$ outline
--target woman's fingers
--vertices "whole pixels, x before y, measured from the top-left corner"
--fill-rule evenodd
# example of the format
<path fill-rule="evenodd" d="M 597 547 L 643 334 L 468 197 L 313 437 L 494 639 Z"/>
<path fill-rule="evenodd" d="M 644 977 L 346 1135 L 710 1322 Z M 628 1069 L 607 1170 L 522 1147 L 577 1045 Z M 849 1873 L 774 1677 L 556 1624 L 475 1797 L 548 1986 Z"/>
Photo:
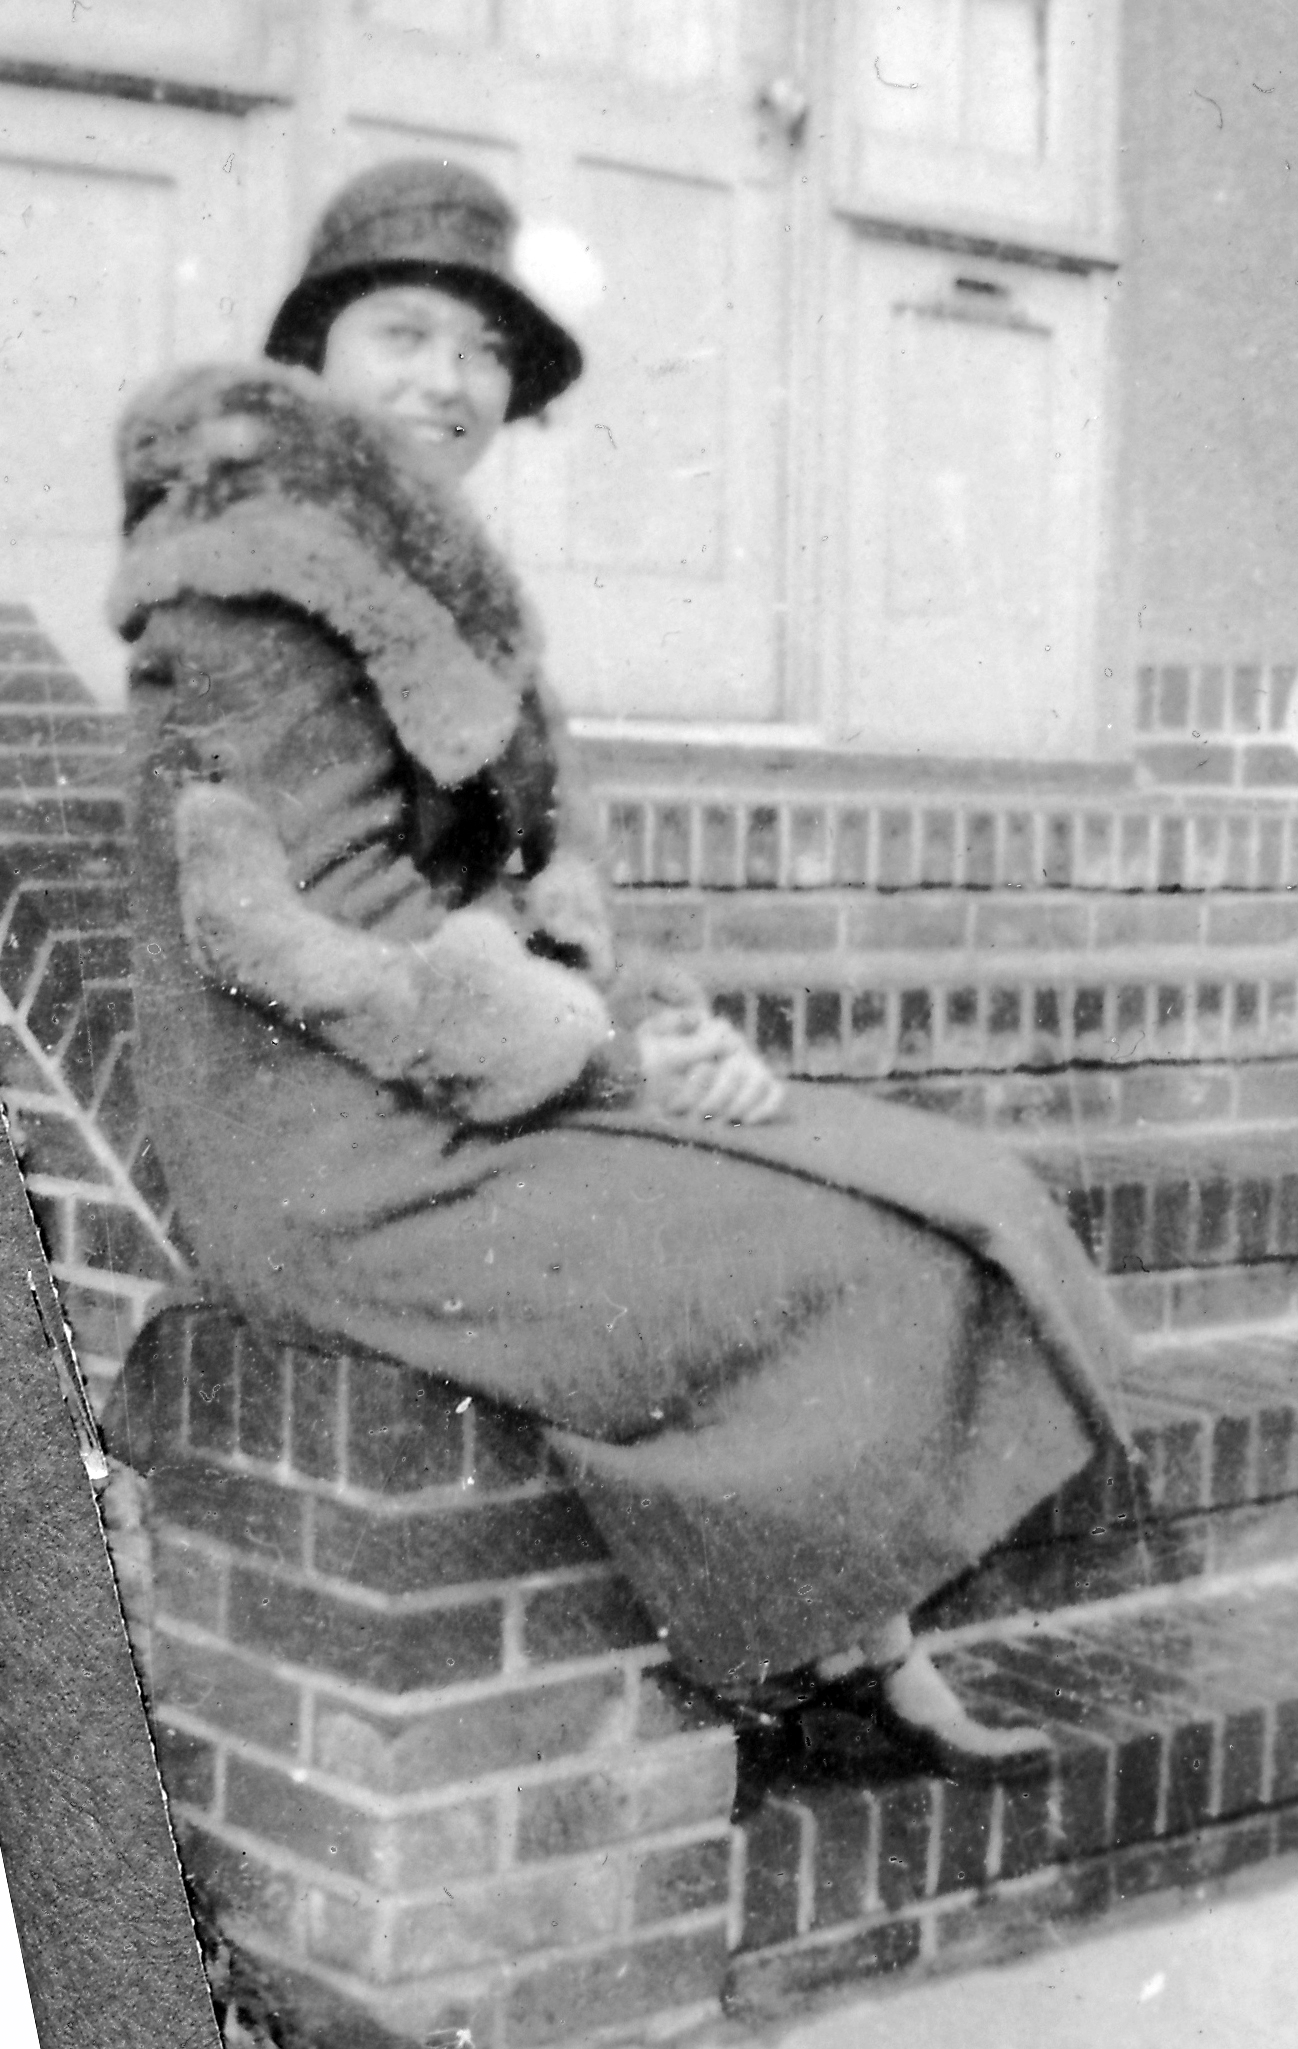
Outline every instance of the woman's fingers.
<path fill-rule="evenodd" d="M 639 1047 L 646 1070 L 668 1074 L 689 1072 L 701 1064 L 718 1061 L 744 1044 L 727 1020 L 704 1018 L 696 1022 L 688 1019 L 669 1027 L 654 1019 L 640 1028 Z"/>
<path fill-rule="evenodd" d="M 763 1122 L 777 1113 L 783 1098 L 783 1087 L 726 1019 L 658 1018 L 642 1029 L 640 1043 L 649 1097 L 671 1116 L 745 1123 Z"/>
<path fill-rule="evenodd" d="M 763 1078 L 763 1089 L 755 1104 L 749 1108 L 740 1121 L 750 1124 L 770 1121 L 780 1113 L 784 1102 L 785 1090 L 783 1083 L 768 1071 Z"/>
<path fill-rule="evenodd" d="M 710 1058 L 693 1060 L 688 1066 L 677 1063 L 647 1066 L 646 1077 L 651 1098 L 670 1114 L 680 1117 L 703 1115 L 705 1102 L 720 1085 L 717 1100 L 720 1107 L 714 1114 L 722 1114 L 733 1084 L 726 1079 L 727 1061 Z"/>
<path fill-rule="evenodd" d="M 706 1078 L 704 1087 L 696 1091 L 692 1106 L 697 1116 L 741 1120 L 744 1100 L 751 1090 L 753 1078 L 750 1065 L 751 1057 L 745 1054 L 732 1056 L 718 1065 L 713 1075 Z"/>
<path fill-rule="evenodd" d="M 738 1084 L 726 1113 L 735 1123 L 751 1124 L 766 1121 L 777 1113 L 783 1100 L 783 1086 L 754 1055 L 750 1067 Z"/>
<path fill-rule="evenodd" d="M 704 1078 L 706 1086 L 692 1090 L 689 1108 L 694 1116 L 743 1123 L 762 1121 L 776 1112 L 783 1097 L 782 1087 L 760 1059 L 745 1046 L 721 1063 L 711 1078 Z"/>
<path fill-rule="evenodd" d="M 695 1116 L 706 1114 L 705 1105 L 719 1085 L 723 1090 L 727 1062 L 706 1058 L 689 1069 L 674 1076 L 670 1084 L 670 1101 L 674 1114 Z"/>

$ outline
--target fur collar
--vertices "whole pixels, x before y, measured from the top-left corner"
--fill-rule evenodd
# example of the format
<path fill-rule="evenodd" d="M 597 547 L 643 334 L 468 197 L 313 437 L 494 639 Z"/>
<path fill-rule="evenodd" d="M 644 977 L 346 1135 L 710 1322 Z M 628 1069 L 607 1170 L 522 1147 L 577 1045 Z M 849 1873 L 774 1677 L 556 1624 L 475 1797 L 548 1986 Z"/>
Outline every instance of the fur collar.
<path fill-rule="evenodd" d="M 309 373 L 259 364 L 240 367 L 212 366 L 171 376 L 143 391 L 121 423 L 118 446 L 126 500 L 126 550 L 109 602 L 114 622 L 129 641 L 142 633 L 150 609 L 189 594 L 225 598 L 278 597 L 314 616 L 351 645 L 362 661 L 404 747 L 442 784 L 458 784 L 498 756 L 517 724 L 522 689 L 534 670 L 538 643 L 516 583 L 461 499 L 428 478 L 384 423 L 339 405 Z"/>

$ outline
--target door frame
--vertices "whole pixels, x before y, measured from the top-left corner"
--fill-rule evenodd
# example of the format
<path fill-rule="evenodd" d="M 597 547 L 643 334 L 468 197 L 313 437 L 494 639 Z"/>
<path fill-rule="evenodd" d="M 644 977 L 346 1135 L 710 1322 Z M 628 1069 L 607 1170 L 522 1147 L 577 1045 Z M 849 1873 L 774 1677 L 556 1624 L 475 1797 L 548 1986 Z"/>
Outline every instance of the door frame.
<path fill-rule="evenodd" d="M 791 216 L 797 258 L 791 355 L 787 578 L 788 621 L 784 700 L 788 737 L 814 734 L 821 745 L 870 750 L 869 740 L 849 742 L 846 639 L 849 629 L 849 498 L 842 465 L 852 384 L 851 251 L 858 236 L 946 250 L 980 260 L 1064 271 L 1091 282 L 1096 358 L 1095 390 L 1102 421 L 1086 479 L 1087 524 L 1080 543 L 1088 582 L 1078 646 L 1078 688 L 1084 687 L 1092 707 L 1072 752 L 1097 757 L 1121 751 L 1112 716 L 1114 698 L 1095 666 L 1102 573 L 1111 551 L 1114 382 L 1107 337 L 1114 273 L 1119 267 L 1118 196 L 1119 71 L 1122 0 L 1089 0 L 1094 23 L 1082 184 L 1074 187 L 1075 206 L 1047 220 L 1036 202 L 1019 217 L 970 211 L 943 192 L 930 202 L 849 178 L 843 80 L 850 79 L 858 12 L 828 0 L 797 0 L 800 75 L 809 111 Z"/>

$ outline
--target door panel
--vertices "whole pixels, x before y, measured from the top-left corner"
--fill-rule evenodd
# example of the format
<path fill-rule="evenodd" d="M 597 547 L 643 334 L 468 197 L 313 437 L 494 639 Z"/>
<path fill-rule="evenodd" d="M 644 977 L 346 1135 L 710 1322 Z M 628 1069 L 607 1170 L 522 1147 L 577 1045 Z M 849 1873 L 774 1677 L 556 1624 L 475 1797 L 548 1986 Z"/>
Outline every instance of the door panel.
<path fill-rule="evenodd" d="M 177 4 L 177 0 L 75 0 L 75 4 L 51 7 L 50 0 L 2 0 L 5 55 L 95 68 L 241 84 L 262 53 L 264 0 L 211 0 L 205 5 Z"/>
<path fill-rule="evenodd" d="M 1085 240 L 1103 230 L 1108 182 L 1096 146 L 1112 114 L 1106 103 L 1114 39 L 1111 0 L 872 0 L 836 12 L 838 126 L 834 178 L 839 198 L 864 210 L 946 215 Z"/>
<path fill-rule="evenodd" d="M 565 569 L 538 561 L 539 586 L 550 598 L 551 634 L 575 708 L 589 712 L 679 720 L 758 720 L 778 716 L 781 686 L 776 664 L 778 505 L 783 469 L 784 399 L 780 355 L 785 320 L 778 299 L 785 251 L 775 244 L 767 197 L 737 192 L 734 185 L 588 162 L 580 167 L 573 213 L 584 239 L 605 257 L 605 286 L 583 329 L 589 364 L 581 419 L 569 436 L 565 484 L 567 545 Z"/>
<path fill-rule="evenodd" d="M 99 689 L 116 688 L 121 659 L 98 617 L 117 527 L 110 429 L 127 387 L 169 360 L 251 354 L 299 261 L 312 216 L 351 171 L 402 154 L 456 157 L 486 170 L 534 223 L 566 228 L 570 261 L 531 279 L 583 342 L 588 373 L 541 421 L 511 427 L 469 487 L 541 611 L 555 679 L 573 712 L 619 720 L 739 725 L 786 721 L 865 747 L 1009 753 L 1087 751 L 1094 745 L 1086 628 L 1095 553 L 1104 279 L 1074 273 L 1100 256 L 1109 202 L 1104 118 L 1116 0 L 596 0 L 334 0 L 303 13 L 234 0 L 212 23 L 175 30 L 176 65 L 269 78 L 295 103 L 238 116 L 100 97 L 0 87 L 4 432 L 3 591 L 37 603 Z M 125 55 L 162 0 L 124 0 L 95 19 L 119 24 Z M 942 240 L 965 247 L 1033 245 L 1030 264 L 940 254 Z"/>
<path fill-rule="evenodd" d="M 476 48 L 577 72 L 604 71 L 671 87 L 730 82 L 738 67 L 740 0 L 507 0 L 493 6 L 491 0 L 362 0 L 361 13 L 368 28 L 384 27 L 435 38 L 451 49 Z"/>
<path fill-rule="evenodd" d="M 786 177 L 739 86 L 741 12 L 732 0 L 674 0 L 673 6 L 582 8 L 556 0 L 504 7 L 494 24 L 477 14 L 471 35 L 495 37 L 491 57 L 400 32 L 405 0 L 370 10 L 349 67 L 348 169 L 403 153 L 458 157 L 487 171 L 534 222 L 563 225 L 575 239 L 579 290 L 562 274 L 538 287 L 581 340 L 588 370 L 543 424 L 512 427 L 470 483 L 471 494 L 520 570 L 543 618 L 554 680 L 573 713 L 644 719 L 763 720 L 778 716 L 781 522 L 785 439 L 788 251 Z"/>
<path fill-rule="evenodd" d="M 843 357 L 849 545 L 841 565 L 845 648 L 840 714 L 847 737 L 884 748 L 929 746 L 982 755 L 1054 755 L 1087 750 L 1092 730 L 1086 634 L 1095 546 L 1094 470 L 1088 438 L 1098 427 L 1099 297 L 1088 279 L 879 243 L 857 234 L 845 239 L 852 311 Z"/>
<path fill-rule="evenodd" d="M 955 315 L 940 305 L 893 305 L 889 327 L 883 491 L 886 541 L 885 616 L 891 628 L 912 620 L 958 622 L 964 632 L 975 631 L 981 614 L 998 630 L 1021 625 L 1034 630 L 1048 609 L 1049 468 L 1053 447 L 1051 334 L 1031 324 Z"/>
<path fill-rule="evenodd" d="M 584 164 L 578 174 L 579 215 L 593 247 L 610 251 L 634 249 L 638 260 L 621 268 L 588 325 L 589 370 L 586 396 L 591 430 L 570 445 L 568 469 L 568 552 L 574 567 L 647 572 L 714 581 L 719 575 L 725 493 L 725 306 L 733 225 L 731 194 L 724 188 L 606 165 Z"/>
<path fill-rule="evenodd" d="M 131 389 L 179 354 L 199 358 L 235 351 L 240 315 L 233 256 L 239 245 L 241 124 L 237 119 L 16 89 L 0 95 L 0 244 L 7 253 L 0 284 L 0 586 L 5 597 L 34 604 L 43 623 L 99 694 L 111 698 L 122 691 L 123 651 L 103 618 L 104 598 L 117 550 L 119 499 L 113 454 L 113 425 Z"/>

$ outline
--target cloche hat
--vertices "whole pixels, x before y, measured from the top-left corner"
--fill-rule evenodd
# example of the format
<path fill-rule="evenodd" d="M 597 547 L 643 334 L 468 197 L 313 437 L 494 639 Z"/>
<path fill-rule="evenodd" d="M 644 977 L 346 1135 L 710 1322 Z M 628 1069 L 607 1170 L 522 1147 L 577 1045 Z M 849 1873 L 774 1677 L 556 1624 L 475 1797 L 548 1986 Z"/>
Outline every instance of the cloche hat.
<path fill-rule="evenodd" d="M 316 229 L 301 278 L 278 309 L 264 349 L 269 359 L 320 371 L 329 325 L 346 304 L 370 291 L 395 284 L 425 283 L 456 291 L 498 322 L 513 344 L 513 380 L 508 420 L 537 413 L 580 375 L 583 357 L 575 340 L 531 298 L 513 273 L 511 259 L 518 222 L 511 206 L 488 180 L 464 166 L 439 160 L 413 159 L 386 163 L 353 179 L 327 208 Z"/>

